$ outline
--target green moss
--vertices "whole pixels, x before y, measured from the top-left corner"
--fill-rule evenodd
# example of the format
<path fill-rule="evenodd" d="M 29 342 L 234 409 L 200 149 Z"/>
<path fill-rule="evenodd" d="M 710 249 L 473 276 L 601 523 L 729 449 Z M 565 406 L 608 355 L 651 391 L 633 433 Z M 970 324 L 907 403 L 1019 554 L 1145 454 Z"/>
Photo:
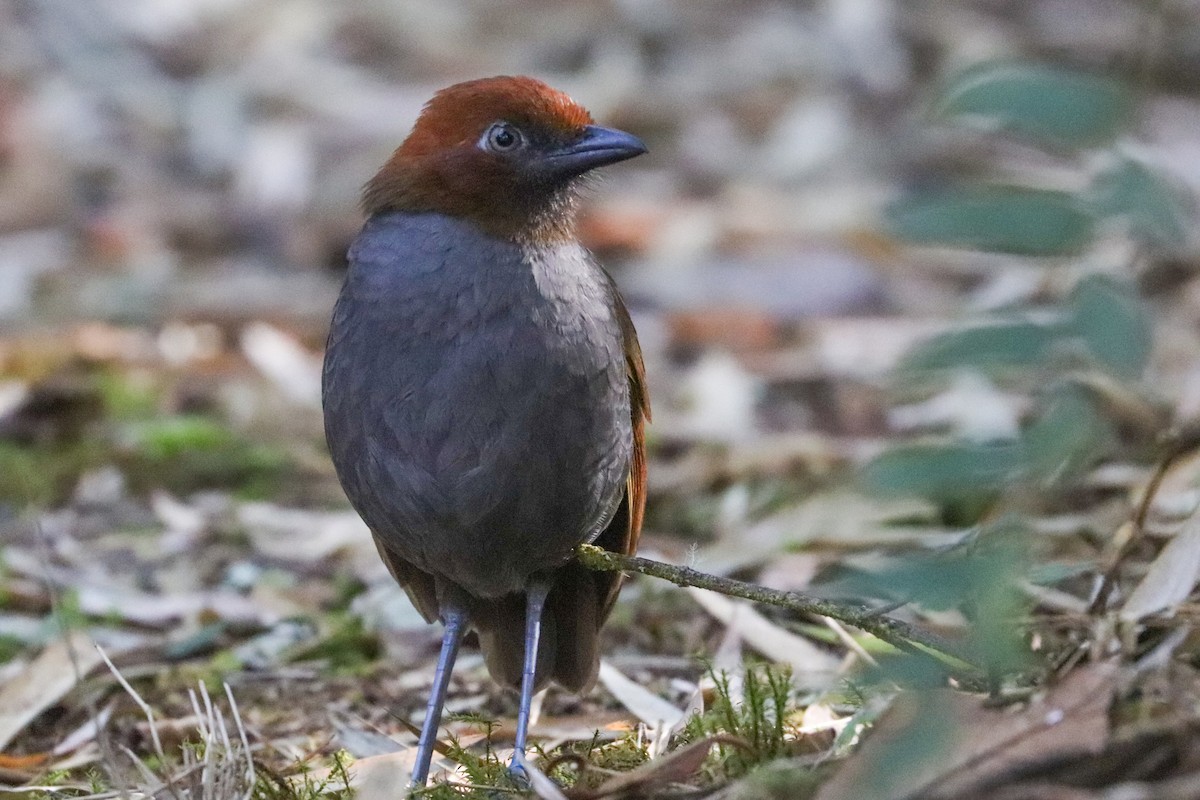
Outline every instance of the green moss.
<path fill-rule="evenodd" d="M 94 439 L 50 445 L 20 445 L 9 442 L 0 442 L 0 503 L 9 503 L 21 509 L 59 504 L 68 499 L 81 473 L 104 464 L 105 449 L 102 443 Z"/>
<path fill-rule="evenodd" d="M 361 676 L 375 666 L 382 653 L 378 636 L 365 630 L 361 618 L 347 613 L 338 612 L 328 616 L 326 635 L 315 642 L 301 646 L 290 654 L 290 660 L 318 660 L 326 662 L 334 674 Z"/>
<path fill-rule="evenodd" d="M 148 419 L 157 416 L 160 402 L 160 387 L 148 376 L 136 377 L 114 370 L 105 370 L 97 373 L 95 377 L 95 385 L 100 395 L 106 414 L 111 418 L 122 421 L 132 421 Z"/>
<path fill-rule="evenodd" d="M 298 764 L 299 774 L 290 778 L 285 778 L 261 765 L 256 766 L 255 781 L 250 794 L 251 800 L 351 800 L 354 793 L 350 787 L 353 759 L 347 752 L 338 750 L 333 756 L 333 764 L 327 776 L 314 778 L 307 763 Z"/>
<path fill-rule="evenodd" d="M 566 745 L 560 753 L 546 755 L 547 760 L 556 756 L 574 756 L 587 764 L 588 768 L 581 773 L 572 759 L 565 761 L 549 773 L 556 782 L 567 787 L 577 786 L 595 789 L 615 773 L 628 772 L 646 763 L 649 759 L 648 744 L 640 739 L 633 731 L 613 741 L 601 742 L 597 734 L 588 742 L 577 742 Z"/>
<path fill-rule="evenodd" d="M 714 735 L 730 735 L 743 740 L 745 747 L 719 745 L 714 747 L 705 766 L 706 779 L 712 783 L 720 783 L 746 774 L 759 765 L 790 754 L 791 741 L 795 738 L 789 719 L 801 711 L 794 703 L 790 668 L 763 664 L 747 667 L 742 686 L 743 702 L 734 701 L 730 675 L 710 669 L 709 674 L 716 686 L 716 696 L 711 708 L 689 719 L 680 738 L 682 744 L 698 741 Z"/>
<path fill-rule="evenodd" d="M 26 643 L 21 640 L 14 637 L 4 636 L 0 636 L 0 664 L 7 663 L 27 649 Z"/>
<path fill-rule="evenodd" d="M 465 771 L 468 787 L 444 781 L 436 783 L 415 795 L 432 800 L 461 800 L 468 798 L 483 800 L 495 797 L 521 796 L 527 794 L 516 783 L 509 772 L 507 763 L 502 760 L 492 745 L 493 734 L 498 724 L 495 720 L 475 714 L 449 715 L 451 720 L 467 722 L 484 730 L 483 753 L 475 752 L 462 746 L 457 737 L 450 736 L 447 756 Z"/>
<path fill-rule="evenodd" d="M 162 487 L 180 494 L 186 494 L 201 488 L 225 488 L 234 490 L 242 499 L 254 499 L 272 496 L 290 471 L 287 457 L 275 449 L 250 442 L 217 420 L 197 415 L 183 415 L 133 423 L 125 426 L 122 432 L 122 450 L 119 460 L 134 490 Z"/>

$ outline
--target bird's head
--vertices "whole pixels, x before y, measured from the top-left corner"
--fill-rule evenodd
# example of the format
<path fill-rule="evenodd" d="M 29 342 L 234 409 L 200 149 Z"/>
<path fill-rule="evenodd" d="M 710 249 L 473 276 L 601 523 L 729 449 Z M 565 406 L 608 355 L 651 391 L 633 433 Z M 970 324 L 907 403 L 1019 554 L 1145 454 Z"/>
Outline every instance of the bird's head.
<path fill-rule="evenodd" d="M 364 190 L 363 207 L 368 214 L 386 211 L 436 212 L 467 219 L 493 235 L 509 239 L 554 240 L 571 236 L 576 190 L 583 175 L 595 168 L 630 158 L 647 151 L 641 140 L 624 132 L 594 125 L 591 115 L 568 96 L 533 78 L 503 76 L 458 83 L 438 92 L 425 106 L 409 136 Z"/>

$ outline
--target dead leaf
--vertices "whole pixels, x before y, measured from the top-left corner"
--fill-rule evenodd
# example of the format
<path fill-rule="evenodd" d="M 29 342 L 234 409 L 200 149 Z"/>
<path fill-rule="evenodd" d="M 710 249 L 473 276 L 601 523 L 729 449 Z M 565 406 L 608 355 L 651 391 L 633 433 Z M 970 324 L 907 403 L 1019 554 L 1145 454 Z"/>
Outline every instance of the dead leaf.
<path fill-rule="evenodd" d="M 685 782 L 700 769 L 713 746 L 719 744 L 748 748 L 745 742 L 736 737 L 725 735 L 716 735 L 688 745 L 661 758 L 647 763 L 629 772 L 617 775 L 594 789 L 575 787 L 566 793 L 571 800 L 598 800 L 602 798 L 651 798 L 659 796 L 661 789 L 668 784 Z"/>
<path fill-rule="evenodd" d="M 703 589 L 689 588 L 688 593 L 712 616 L 727 625 L 735 625 L 746 644 L 773 660 L 791 665 L 798 681 L 805 686 L 810 687 L 827 684 L 838 668 L 839 659 L 802 638 L 772 623 L 743 601 L 734 601 L 720 594 Z"/>
<path fill-rule="evenodd" d="M 287 399 L 301 406 L 319 409 L 321 401 L 321 358 L 311 353 L 291 335 L 265 322 L 257 322 L 250 325 L 242 332 L 241 341 L 242 349 L 248 360 L 264 375 L 271 380 Z"/>
<path fill-rule="evenodd" d="M 37 657 L 15 678 L 0 688 L 0 749 L 7 747 L 20 732 L 44 711 L 57 703 L 96 667 L 102 663 L 101 653 L 89 642 L 79 635 L 73 642 L 63 638 L 48 644 Z"/>
<path fill-rule="evenodd" d="M 783 591 L 807 591 L 822 564 L 822 558 L 815 553 L 804 552 L 800 553 L 778 553 L 765 565 L 757 580 L 760 585 Z"/>
<path fill-rule="evenodd" d="M 531 790 L 541 800 L 568 800 L 562 789 L 548 776 L 534 765 L 527 762 L 524 766 L 525 773 L 529 780 Z"/>
<path fill-rule="evenodd" d="M 372 560 L 379 562 L 368 528 L 354 511 L 317 511 L 295 508 L 287 508 L 268 502 L 247 502 L 238 506 L 236 513 L 238 523 L 246 529 L 256 551 L 266 556 L 294 563 L 315 563 L 329 558 L 340 550 L 353 549 L 369 550 Z"/>
<path fill-rule="evenodd" d="M 971 795 L 971 787 L 992 781 L 1029 763 L 1102 750 L 1111 732 L 1108 714 L 1118 669 L 1114 661 L 1078 668 L 1050 691 L 1020 710 L 986 708 L 980 697 L 947 690 L 903 694 L 876 725 L 862 746 L 819 791 L 816 800 L 897 800 L 902 797 L 929 800 Z M 913 734 L 911 723 L 928 710 L 936 707 L 947 711 L 954 735 L 945 752 L 889 774 L 886 789 L 872 787 L 872 781 L 891 767 L 888 757 Z"/>
<path fill-rule="evenodd" d="M 396 800 L 408 784 L 416 758 L 416 747 L 396 744 L 393 751 L 355 759 L 346 769 L 350 777 L 350 787 L 355 790 L 354 797 L 358 800 Z M 306 772 L 289 779 L 294 785 L 302 781 L 311 785 L 329 781 L 332 788 L 339 788 L 338 774 L 331 768 L 324 768 Z M 444 770 L 454 770 L 455 764 L 438 756 L 448 748 L 439 741 L 435 746 L 435 754 L 431 763 L 430 776 L 435 777 Z M 479 735 L 459 738 L 458 744 L 466 749 L 487 738 Z"/>
<path fill-rule="evenodd" d="M 1181 530 L 1163 549 L 1152 563 L 1144 577 L 1131 594 L 1120 612 L 1121 619 L 1128 622 L 1134 622 L 1148 615 L 1163 612 L 1173 614 L 1180 604 L 1186 600 L 1200 579 L 1200 513 L 1191 517 Z"/>
<path fill-rule="evenodd" d="M 607 661 L 602 660 L 599 673 L 599 680 L 605 687 L 622 705 L 647 725 L 655 727 L 673 727 L 685 713 L 627 677 Z"/>
<path fill-rule="evenodd" d="M 357 800 L 394 800 L 402 794 L 410 779 L 416 756 L 415 748 L 403 750 L 354 760 L 347 768 L 350 779 L 349 783 Z M 305 785 L 319 785 L 325 781 L 331 781 L 330 788 L 335 789 L 341 788 L 337 777 L 331 769 L 322 769 L 305 773 L 289 780 L 294 784 L 301 782 Z"/>
<path fill-rule="evenodd" d="M 548 719 L 544 718 L 529 726 L 529 736 L 543 742 L 552 741 L 570 741 L 591 740 L 594 736 L 598 742 L 612 741 L 624 735 L 634 728 L 627 713 L 617 711 L 611 712 L 585 711 L 578 714 L 560 716 L 556 715 Z M 507 727 L 515 728 L 515 718 L 509 727 L 508 720 L 501 719 L 501 724 Z"/>
<path fill-rule="evenodd" d="M 0 753 L 0 770 L 8 770 L 26 772 L 34 771 L 49 760 L 49 753 L 37 753 L 25 755 L 11 755 Z"/>
<path fill-rule="evenodd" d="M 779 344 L 784 332 L 783 326 L 769 314 L 758 309 L 746 307 L 736 308 L 708 306 L 677 311 L 667 316 L 666 320 L 670 330 L 673 343 L 686 346 L 727 348 L 734 351 L 766 350 Z"/>

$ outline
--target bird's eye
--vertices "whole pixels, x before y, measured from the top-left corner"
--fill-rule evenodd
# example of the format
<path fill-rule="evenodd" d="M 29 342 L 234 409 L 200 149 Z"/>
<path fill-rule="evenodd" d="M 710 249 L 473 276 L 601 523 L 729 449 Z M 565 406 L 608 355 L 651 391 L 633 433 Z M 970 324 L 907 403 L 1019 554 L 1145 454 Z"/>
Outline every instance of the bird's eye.
<path fill-rule="evenodd" d="M 492 125 L 485 134 L 483 142 L 486 148 L 495 152 L 509 152 L 516 149 L 522 145 L 523 138 L 519 130 L 508 123 L 499 122 Z"/>

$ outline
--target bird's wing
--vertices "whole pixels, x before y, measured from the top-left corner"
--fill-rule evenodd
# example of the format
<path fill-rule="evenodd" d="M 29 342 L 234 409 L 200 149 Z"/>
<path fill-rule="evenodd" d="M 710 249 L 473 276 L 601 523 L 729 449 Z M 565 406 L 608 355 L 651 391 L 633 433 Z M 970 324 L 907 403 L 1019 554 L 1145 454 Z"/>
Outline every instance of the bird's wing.
<path fill-rule="evenodd" d="M 640 346 L 632 320 L 624 303 L 610 277 L 611 295 L 621 330 L 629 385 L 633 442 L 632 454 L 625 496 L 612 522 L 594 544 L 622 554 L 632 554 L 636 552 L 643 522 L 646 498 L 647 470 L 645 439 L 645 426 L 651 419 L 650 403 L 646 385 L 644 364 Z M 620 573 L 611 573 L 601 597 L 601 621 L 605 618 L 614 604 L 622 582 Z"/>
<path fill-rule="evenodd" d="M 372 532 L 379 555 L 393 577 L 406 592 L 414 606 L 426 621 L 431 623 L 440 617 L 435 581 L 434 577 L 399 557 L 387 547 L 382 537 Z"/>
<path fill-rule="evenodd" d="M 621 327 L 630 389 L 633 444 L 630 474 L 627 491 L 629 500 L 629 533 L 623 553 L 632 554 L 636 551 L 644 515 L 646 496 L 647 470 L 645 439 L 645 426 L 651 419 L 650 403 L 646 383 L 642 352 L 631 318 L 622 300 L 618 295 L 616 306 Z"/>
<path fill-rule="evenodd" d="M 548 600 L 547 614 L 543 618 L 543 636 L 553 654 L 552 678 L 570 691 L 583 691 L 595 683 L 599 667 L 599 629 L 615 604 L 623 579 L 621 572 L 593 572 L 574 561 L 560 568 Z M 645 425 L 649 421 L 650 413 L 642 355 L 632 321 L 610 277 L 610 295 L 620 326 L 629 387 L 633 445 L 626 490 L 612 519 L 593 544 L 618 553 L 631 554 L 636 551 L 644 514 L 646 491 Z M 494 674 L 502 673 L 515 683 L 520 677 L 520 650 L 510 653 L 502 645 L 507 640 L 520 641 L 522 618 L 513 614 L 506 634 L 500 627 L 480 633 L 481 647 L 496 655 L 488 660 Z"/>

